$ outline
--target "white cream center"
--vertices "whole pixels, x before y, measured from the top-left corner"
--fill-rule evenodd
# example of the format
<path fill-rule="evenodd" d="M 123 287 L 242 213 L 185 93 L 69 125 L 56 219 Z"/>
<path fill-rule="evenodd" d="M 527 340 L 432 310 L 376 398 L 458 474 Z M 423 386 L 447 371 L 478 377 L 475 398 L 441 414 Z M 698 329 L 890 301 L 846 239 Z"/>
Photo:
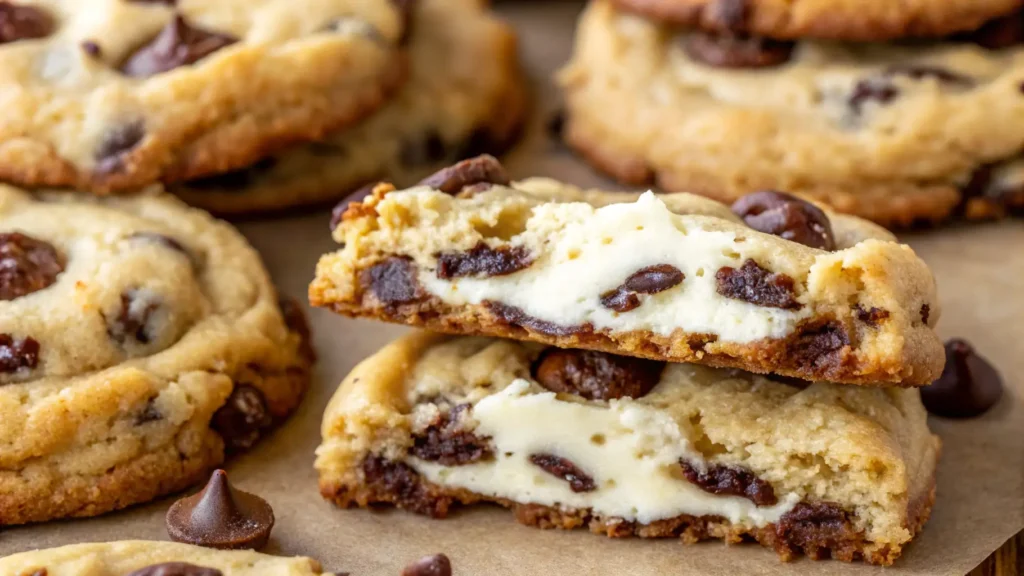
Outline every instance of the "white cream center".
<path fill-rule="evenodd" d="M 675 421 L 665 413 L 628 399 L 609 402 L 609 408 L 556 400 L 555 393 L 529 393 L 529 382 L 518 378 L 505 389 L 480 401 L 473 409 L 473 416 L 479 423 L 475 434 L 490 437 L 495 452 L 493 460 L 451 467 L 411 458 L 408 463 L 433 483 L 518 502 L 591 510 L 599 515 L 646 523 L 686 514 L 723 516 L 733 523 L 750 523 L 759 527 L 775 521 L 792 508 L 799 499 L 792 493 L 770 507 L 759 507 L 745 497 L 713 495 L 690 483 L 681 474 L 679 461 L 682 457 L 693 463 L 704 462 Z M 549 454 L 565 458 L 593 478 L 596 490 L 573 493 L 568 482 L 543 470 L 528 459 L 533 454 Z"/>
<path fill-rule="evenodd" d="M 635 203 L 615 204 L 596 209 L 584 204 L 545 204 L 535 208 L 527 229 L 543 229 L 545 221 L 567 222 L 541 240 L 530 244 L 538 259 L 525 270 L 504 276 L 441 280 L 433 270 L 421 270 L 419 280 L 429 293 L 452 305 L 481 304 L 485 299 L 520 308 L 530 316 L 565 327 L 591 324 L 597 329 L 620 331 L 646 330 L 667 337 L 680 328 L 686 332 L 717 334 L 720 341 L 743 343 L 766 338 L 781 338 L 792 332 L 799 321 L 809 315 L 808 307 L 795 311 L 759 306 L 717 294 L 716 272 L 724 266 L 739 267 L 744 263 L 743 244 L 735 242 L 736 233 L 691 227 L 685 230 L 681 218 L 672 212 L 653 193 L 646 193 Z M 639 295 L 642 306 L 622 314 L 601 305 L 601 295 L 620 286 L 629 276 L 644 267 L 668 263 L 684 273 L 683 283 L 654 295 Z"/>

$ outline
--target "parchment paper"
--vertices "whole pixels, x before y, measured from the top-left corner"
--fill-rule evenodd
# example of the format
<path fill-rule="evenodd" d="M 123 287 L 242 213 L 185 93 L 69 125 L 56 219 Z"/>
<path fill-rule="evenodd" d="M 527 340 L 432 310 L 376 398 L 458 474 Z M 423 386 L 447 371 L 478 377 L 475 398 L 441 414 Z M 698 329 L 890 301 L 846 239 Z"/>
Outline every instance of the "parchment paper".
<path fill-rule="evenodd" d="M 278 517 L 269 553 L 310 555 L 320 559 L 328 569 L 363 575 L 398 575 L 405 564 L 427 553 L 444 552 L 452 558 L 456 575 L 617 575 L 878 574 L 879 568 L 833 562 L 780 563 L 772 552 L 753 544 L 729 547 L 715 541 L 686 547 L 673 540 L 608 539 L 585 532 L 543 531 L 518 525 L 507 511 L 489 506 L 460 512 L 441 522 L 398 511 L 374 512 L 336 509 L 319 498 L 312 464 L 322 410 L 336 385 L 354 364 L 400 333 L 403 328 L 341 318 L 319 309 L 310 312 L 320 361 L 313 387 L 296 416 L 246 455 L 227 464 L 231 479 L 243 489 L 261 494 L 271 502 Z M 965 336 L 1002 371 L 1008 389 L 1000 404 L 983 417 L 963 422 L 932 418 L 931 425 L 945 443 L 938 475 L 938 501 L 923 533 L 886 574 L 963 575 L 1024 527 L 1024 271 L 1024 222 L 1017 220 L 996 224 L 956 227 L 904 236 L 930 264 L 939 280 L 943 311 L 939 329 L 943 337 Z M 496 7 L 519 27 L 523 57 L 538 99 L 526 140 L 505 162 L 514 176 L 549 175 L 586 185 L 609 185 L 544 134 L 545 119 L 558 107 L 557 93 L 549 80 L 552 71 L 568 58 L 573 20 L 581 5 L 574 2 L 505 2 Z M 327 229 L 327 211 L 270 221 L 240 223 L 240 227 L 262 253 L 282 290 L 302 300 L 319 254 L 335 249 Z M 166 539 L 163 516 L 172 498 L 95 519 L 12 528 L 0 533 L 0 555 L 69 543 L 137 538 Z"/>

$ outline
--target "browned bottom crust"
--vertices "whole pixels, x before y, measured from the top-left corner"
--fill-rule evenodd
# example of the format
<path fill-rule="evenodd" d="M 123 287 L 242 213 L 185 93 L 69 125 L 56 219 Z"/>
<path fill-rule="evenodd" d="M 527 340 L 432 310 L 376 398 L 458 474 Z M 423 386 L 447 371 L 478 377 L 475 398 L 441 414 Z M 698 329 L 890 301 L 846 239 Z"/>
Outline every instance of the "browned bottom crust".
<path fill-rule="evenodd" d="M 904 181 L 895 181 L 867 186 L 860 184 L 854 189 L 845 190 L 827 186 L 809 186 L 785 190 L 808 196 L 829 205 L 837 211 L 855 215 L 891 228 L 936 224 L 953 217 L 961 217 L 971 220 L 1001 219 L 1024 211 L 1024 190 L 1008 193 L 998 198 L 979 196 L 969 197 L 955 186 Z M 588 128 L 585 121 L 575 120 L 569 115 L 563 133 L 565 141 L 595 168 L 629 186 L 655 186 L 667 192 L 689 192 L 703 195 L 728 204 L 754 190 L 780 188 L 773 182 L 750 183 L 749 189 L 733 189 L 707 175 L 660 172 L 649 166 L 645 159 L 618 148 L 606 138 L 599 137 Z"/>
<path fill-rule="evenodd" d="M 818 514 L 816 505 L 802 504 L 808 514 L 799 519 L 779 522 L 752 529 L 733 525 L 721 517 L 683 515 L 646 524 L 595 515 L 589 510 L 562 509 L 548 506 L 518 503 L 506 499 L 484 496 L 463 489 L 442 487 L 428 482 L 407 465 L 371 456 L 363 462 L 364 482 L 321 479 L 320 490 L 323 497 L 342 507 L 367 507 L 378 504 L 385 504 L 437 518 L 445 518 L 454 506 L 488 502 L 512 509 L 517 521 L 525 525 L 546 529 L 564 529 L 587 528 L 593 533 L 615 538 L 634 536 L 644 538 L 679 538 L 682 543 L 691 544 L 710 539 L 721 539 L 730 545 L 753 540 L 765 547 L 774 549 L 782 561 L 791 561 L 802 553 L 815 560 L 833 558 L 849 562 L 860 560 L 876 565 L 890 565 L 901 555 L 902 545 L 893 545 L 876 548 L 844 518 L 838 520 L 835 512 L 840 509 L 828 504 L 826 514 Z M 935 498 L 935 483 L 933 475 L 928 489 L 908 505 L 907 526 L 913 538 L 921 531 L 930 514 Z"/>

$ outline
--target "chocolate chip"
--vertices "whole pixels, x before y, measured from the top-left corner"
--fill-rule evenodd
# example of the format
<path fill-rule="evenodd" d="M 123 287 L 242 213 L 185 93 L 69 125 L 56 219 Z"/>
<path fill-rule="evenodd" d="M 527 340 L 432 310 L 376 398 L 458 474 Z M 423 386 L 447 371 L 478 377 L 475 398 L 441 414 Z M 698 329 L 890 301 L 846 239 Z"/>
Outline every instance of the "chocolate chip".
<path fill-rule="evenodd" d="M 796 338 L 791 341 L 788 348 L 789 357 L 795 366 L 804 369 L 811 369 L 817 371 L 831 371 L 839 368 L 842 363 L 844 355 L 843 351 L 850 343 L 849 337 L 842 325 L 837 322 L 826 322 L 822 324 L 805 327 Z"/>
<path fill-rule="evenodd" d="M 58 276 L 64 269 L 65 262 L 61 254 L 49 243 L 18 232 L 0 234 L 0 301 L 8 301 L 43 289 L 53 284 Z"/>
<path fill-rule="evenodd" d="M 0 372 L 6 373 L 15 372 L 25 368 L 32 369 L 37 366 L 40 349 L 40 345 L 35 339 L 28 337 L 18 340 L 9 334 L 0 333 Z"/>
<path fill-rule="evenodd" d="M 749 11 L 748 0 L 714 0 L 706 9 L 706 19 L 711 22 L 714 27 L 734 32 L 741 32 L 745 27 Z"/>
<path fill-rule="evenodd" d="M 448 152 L 445 143 L 437 130 L 429 130 L 415 139 L 408 139 L 402 143 L 399 156 L 401 162 L 404 166 L 413 167 L 436 164 L 446 159 Z"/>
<path fill-rule="evenodd" d="M 723 267 L 716 273 L 717 293 L 726 297 L 745 301 L 760 306 L 794 310 L 803 307 L 795 298 L 795 283 L 792 278 L 784 274 L 773 273 L 757 264 L 754 260 L 748 259 L 741 268 Z"/>
<path fill-rule="evenodd" d="M 442 554 L 431 555 L 420 559 L 404 568 L 402 572 L 402 576 L 452 576 L 452 569 L 450 561 L 446 555 Z"/>
<path fill-rule="evenodd" d="M 421 480 L 419 474 L 407 464 L 396 462 L 374 455 L 368 455 L 363 461 L 361 466 L 365 484 L 385 501 L 389 502 L 398 507 L 436 518 L 444 518 L 447 514 L 448 508 L 451 504 L 451 498 L 443 495 L 432 493 Z"/>
<path fill-rule="evenodd" d="M 708 464 L 703 472 L 685 460 L 680 459 L 679 463 L 687 480 L 705 491 L 713 494 L 737 496 L 746 498 L 759 506 L 769 506 L 777 504 L 777 498 L 771 484 L 759 478 L 749 470 L 735 467 L 713 464 Z"/>
<path fill-rule="evenodd" d="M 95 153 L 96 166 L 95 171 L 100 174 L 108 174 L 118 172 L 124 169 L 125 156 L 143 140 L 145 132 L 141 121 L 132 121 L 108 130 Z"/>
<path fill-rule="evenodd" d="M 780 541 L 793 548 L 801 549 L 811 557 L 817 559 L 828 556 L 830 550 L 842 543 L 857 539 L 857 533 L 850 520 L 850 515 L 835 503 L 812 503 L 800 502 L 780 518 L 775 527 L 776 535 Z"/>
<path fill-rule="evenodd" d="M 946 362 L 941 376 L 932 384 L 921 389 L 922 401 L 930 413 L 951 418 L 968 418 L 981 415 L 998 402 L 1003 392 L 1002 378 L 994 366 L 983 357 L 979 355 L 969 343 L 961 339 L 952 339 L 945 344 Z"/>
<path fill-rule="evenodd" d="M 380 302 L 389 306 L 415 302 L 423 298 L 423 293 L 417 278 L 417 270 L 415 264 L 409 259 L 401 257 L 391 257 L 361 272 L 361 282 L 364 287 L 368 287 Z"/>
<path fill-rule="evenodd" d="M 718 68 L 762 68 L 779 66 L 789 61 L 794 47 L 794 43 L 758 37 L 752 37 L 725 33 L 695 32 L 688 32 L 683 41 L 683 47 L 687 55 L 695 61 Z"/>
<path fill-rule="evenodd" d="M 179 252 L 191 258 L 191 256 L 186 248 L 177 240 L 166 235 L 154 232 L 140 231 L 142 232 L 136 232 L 127 237 L 130 239 L 150 242 L 161 245 L 172 250 Z"/>
<path fill-rule="evenodd" d="M 144 567 L 126 574 L 125 576 L 223 576 L 223 573 L 217 569 L 205 567 L 183 562 L 168 562 Z"/>
<path fill-rule="evenodd" d="M 54 21 L 47 12 L 37 7 L 20 5 L 4 1 L 0 5 L 0 45 L 20 40 L 42 38 L 51 34 L 54 28 Z"/>
<path fill-rule="evenodd" d="M 901 76 L 916 80 L 921 80 L 927 78 L 933 78 L 942 84 L 962 88 L 967 88 L 974 85 L 974 80 L 968 77 L 937 66 L 913 65 L 899 65 L 888 67 L 878 75 L 861 79 L 855 84 L 846 104 L 856 113 L 860 114 L 864 105 L 869 102 L 875 102 L 884 105 L 895 99 L 901 91 L 893 82 L 894 77 Z"/>
<path fill-rule="evenodd" d="M 608 400 L 626 397 L 635 399 L 645 396 L 659 383 L 665 362 L 616 355 L 595 351 L 549 347 L 543 351 L 532 366 L 532 375 L 539 384 L 552 392 L 574 394 L 589 400 Z"/>
<path fill-rule="evenodd" d="M 488 183 L 498 185 L 510 185 L 510 180 L 503 167 L 497 159 L 489 155 L 482 155 L 477 157 L 461 161 L 452 166 L 441 170 L 421 181 L 419 185 L 427 186 L 449 194 L 454 194 L 467 186 L 479 183 Z"/>
<path fill-rule="evenodd" d="M 101 46 L 97 42 L 90 40 L 82 41 L 80 45 L 84 52 L 88 55 L 93 58 L 97 58 L 101 57 L 102 53 Z"/>
<path fill-rule="evenodd" d="M 576 493 L 589 492 L 597 488 L 592 477 L 588 475 L 567 459 L 549 454 L 533 454 L 529 456 L 530 462 L 547 472 L 568 482 L 571 490 Z"/>
<path fill-rule="evenodd" d="M 859 304 L 854 307 L 856 318 L 873 328 L 877 328 L 879 325 L 890 317 L 889 311 L 876 307 L 871 307 L 870 309 L 866 309 Z"/>
<path fill-rule="evenodd" d="M 493 453 L 489 443 L 489 437 L 481 437 L 460 427 L 459 415 L 471 408 L 467 403 L 455 407 L 449 412 L 441 415 L 422 432 L 414 436 L 414 445 L 409 449 L 412 455 L 423 460 L 438 462 L 445 466 L 454 466 L 467 464 L 491 458 Z"/>
<path fill-rule="evenodd" d="M 977 30 L 956 37 L 957 40 L 972 42 L 990 50 L 1000 50 L 1014 47 L 1024 43 L 1024 11 L 1018 10 L 1006 16 L 989 21 Z"/>
<path fill-rule="evenodd" d="M 144 345 L 150 343 L 153 336 L 150 325 L 151 317 L 159 308 L 159 304 L 150 292 L 140 289 L 129 289 L 122 292 L 120 299 L 120 308 L 117 315 L 113 321 L 108 323 L 108 335 L 117 342 L 123 345 L 132 341 Z"/>
<path fill-rule="evenodd" d="M 899 95 L 900 91 L 897 87 L 892 84 L 890 80 L 882 78 L 865 78 L 857 82 L 847 100 L 848 107 L 856 114 L 860 114 L 865 104 L 872 102 L 882 105 L 887 104 L 893 100 Z"/>
<path fill-rule="evenodd" d="M 563 326 L 528 315 L 521 308 L 487 300 L 482 303 L 499 320 L 510 325 L 527 328 L 541 334 L 553 336 L 566 336 L 592 332 L 592 326 L 588 324 L 579 326 Z"/>
<path fill-rule="evenodd" d="M 135 417 L 135 425 L 141 425 L 150 422 L 162 420 L 163 416 L 155 404 L 155 397 L 148 400 L 144 409 Z"/>
<path fill-rule="evenodd" d="M 336 204 L 332 210 L 330 222 L 330 229 L 332 232 L 341 224 L 344 214 L 352 203 L 361 202 L 371 194 L 379 182 L 374 182 L 357 189 L 348 195 Z"/>
<path fill-rule="evenodd" d="M 659 264 L 640 269 L 631 275 L 618 287 L 601 295 L 600 300 L 603 306 L 619 312 L 626 312 L 639 307 L 641 303 L 639 297 L 635 294 L 655 294 L 669 289 L 683 282 L 685 275 L 677 268 L 668 264 Z"/>
<path fill-rule="evenodd" d="M 460 277 L 471 277 L 482 278 L 507 275 L 527 268 L 533 262 L 533 258 L 528 248 L 521 246 L 510 246 L 504 245 L 494 249 L 482 242 L 465 252 L 448 252 L 437 255 L 437 277 L 441 279 L 448 279 Z"/>
<path fill-rule="evenodd" d="M 227 475 L 223 470 L 216 470 L 202 491 L 194 495 L 177 500 L 169 509 L 166 515 L 166 525 L 169 536 L 174 541 L 218 549 L 260 549 L 266 546 L 275 520 L 272 508 L 265 500 L 253 494 L 237 490 L 229 483 Z"/>
<path fill-rule="evenodd" d="M 238 41 L 238 39 L 229 35 L 213 32 L 190 25 L 181 15 L 176 15 L 161 31 L 154 39 L 131 54 L 119 69 L 125 74 L 134 77 L 148 77 L 186 65 L 192 64 L 206 56 L 222 48 Z"/>
<path fill-rule="evenodd" d="M 745 195 L 732 204 L 731 208 L 750 228 L 814 248 L 831 251 L 836 249 L 834 236 L 828 216 L 819 208 L 813 204 L 795 196 L 776 191 L 766 190 Z"/>
<path fill-rule="evenodd" d="M 265 157 L 246 167 L 238 169 L 191 180 L 186 183 L 189 188 L 201 190 L 218 190 L 236 192 L 248 189 L 256 185 L 259 179 L 268 173 L 278 164 L 278 159 L 271 157 Z"/>
<path fill-rule="evenodd" d="M 923 324 L 927 325 L 929 320 L 930 314 L 930 306 L 927 304 L 922 304 L 920 311 L 920 316 Z"/>
<path fill-rule="evenodd" d="M 249 448 L 258 440 L 264 430 L 273 424 L 273 418 L 269 411 L 264 394 L 254 386 L 246 384 L 236 384 L 232 392 L 222 407 L 217 410 L 211 419 L 211 427 L 221 435 L 228 451 L 233 452 Z"/>

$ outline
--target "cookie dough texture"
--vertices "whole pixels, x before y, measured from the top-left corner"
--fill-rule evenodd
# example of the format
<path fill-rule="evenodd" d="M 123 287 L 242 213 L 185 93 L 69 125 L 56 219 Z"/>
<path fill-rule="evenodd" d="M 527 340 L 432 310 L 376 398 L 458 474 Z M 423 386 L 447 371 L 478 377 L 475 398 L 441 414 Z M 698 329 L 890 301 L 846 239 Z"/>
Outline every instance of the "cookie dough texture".
<path fill-rule="evenodd" d="M 166 195 L 145 194 L 123 199 L 96 199 L 57 193 L 27 193 L 4 185 L 0 191 L 0 327 L 0 525 L 96 515 L 183 489 L 201 480 L 226 454 L 252 446 L 263 430 L 292 412 L 308 384 L 312 354 L 303 317 L 295 306 L 282 306 L 257 254 L 234 229 Z M 25 277 L 42 279 L 31 284 L 18 281 Z"/>
<path fill-rule="evenodd" d="M 64 186 L 99 192 L 133 189 L 153 182 L 182 180 L 240 168 L 287 144 L 319 137 L 357 121 L 379 106 L 404 77 L 401 41 L 405 28 L 402 2 L 354 0 L 247 0 L 161 2 L 120 0 L 57 1 L 39 0 L 15 3 L 43 24 L 27 31 L 13 19 L 0 47 L 0 87 L 6 112 L 0 124 L 0 179 L 31 186 Z"/>
<path fill-rule="evenodd" d="M 737 543 L 745 534 L 789 559 L 798 553 L 890 565 L 925 522 L 934 498 L 934 473 L 940 442 L 928 429 L 918 390 L 853 387 L 824 383 L 795 386 L 748 373 L 689 364 L 665 364 L 656 385 L 645 396 L 590 401 L 572 393 L 552 394 L 537 381 L 537 365 L 545 346 L 497 339 L 444 336 L 422 332 L 401 338 L 356 367 L 332 398 L 325 413 L 316 463 L 322 495 L 344 507 L 386 503 L 441 518 L 454 506 L 489 501 L 514 509 L 518 522 L 548 528 L 585 528 L 611 536 L 676 537 L 687 543 L 714 537 Z M 775 498 L 755 506 L 750 499 L 701 489 L 679 471 L 681 458 L 696 469 L 741 472 L 770 486 Z M 529 464 L 535 450 L 558 456 L 576 467 L 576 486 Z M 599 381 L 615 373 L 597 371 L 589 376 Z M 563 349 L 559 354 L 591 354 Z M 557 429 L 544 421 L 557 417 Z"/>
<path fill-rule="evenodd" d="M 303 557 L 277 557 L 250 551 L 220 551 L 184 544 L 153 541 L 130 540 L 104 543 L 79 544 L 15 554 L 0 560 L 0 573 L 12 576 L 32 576 L 39 573 L 48 576 L 123 576 L 146 567 L 173 562 L 182 562 L 218 571 L 217 573 L 199 572 L 196 576 L 317 576 L 333 576 L 322 571 L 319 563 L 314 559 Z"/>
<path fill-rule="evenodd" d="M 1019 181 L 999 177 L 1024 149 L 1024 50 L 1018 46 L 993 51 L 971 43 L 938 42 L 910 45 L 797 42 L 789 61 L 776 67 L 742 70 L 710 67 L 690 59 L 683 47 L 686 33 L 616 10 L 608 0 L 593 2 L 580 19 L 573 59 L 558 77 L 567 99 L 566 140 L 595 165 L 623 181 L 634 184 L 655 182 L 665 190 L 698 192 L 727 202 L 756 189 L 773 188 L 810 196 L 834 207 L 890 226 L 940 220 L 961 212 L 970 218 L 998 217 L 1024 205 L 1024 194 Z"/>
<path fill-rule="evenodd" d="M 898 244 L 886 230 L 857 218 L 829 213 L 838 249 L 829 253 L 751 229 L 725 205 L 691 194 L 646 195 L 582 190 L 559 182 L 538 178 L 506 185 L 470 186 L 453 196 L 424 185 L 398 192 L 383 184 L 366 201 L 350 205 L 333 237 L 344 247 L 322 257 L 309 291 L 311 303 L 347 315 L 409 324 L 444 332 L 496 336 L 678 362 L 690 362 L 853 384 L 919 386 L 932 382 L 941 372 L 945 353 L 933 328 L 938 319 L 938 304 L 933 274 L 908 246 Z M 682 276 L 673 285 L 633 295 L 637 303 L 628 310 L 612 308 L 605 298 L 636 273 L 666 265 Z M 767 302 L 757 297 L 778 280 L 787 302 Z M 722 275 L 736 280 L 752 292 L 729 292 Z"/>
<path fill-rule="evenodd" d="M 716 32 L 747 33 L 775 38 L 793 39 L 816 38 L 839 40 L 870 41 L 897 39 L 913 36 L 941 36 L 962 31 L 974 30 L 987 21 L 1021 7 L 1021 0 L 907 0 L 896 2 L 885 0 L 852 1 L 848 0 L 613 0 L 621 8 L 635 11 L 654 19 Z"/>
<path fill-rule="evenodd" d="M 414 5 L 409 42 L 410 73 L 407 81 L 390 102 L 371 117 L 322 141 L 297 146 L 246 169 L 177 185 L 170 189 L 191 204 L 221 214 L 258 212 L 336 200 L 362 186 L 381 179 L 408 186 L 445 164 L 482 151 L 498 152 L 512 142 L 525 112 L 525 85 L 518 68 L 514 31 L 488 13 L 486 3 L 481 0 L 418 0 Z"/>

